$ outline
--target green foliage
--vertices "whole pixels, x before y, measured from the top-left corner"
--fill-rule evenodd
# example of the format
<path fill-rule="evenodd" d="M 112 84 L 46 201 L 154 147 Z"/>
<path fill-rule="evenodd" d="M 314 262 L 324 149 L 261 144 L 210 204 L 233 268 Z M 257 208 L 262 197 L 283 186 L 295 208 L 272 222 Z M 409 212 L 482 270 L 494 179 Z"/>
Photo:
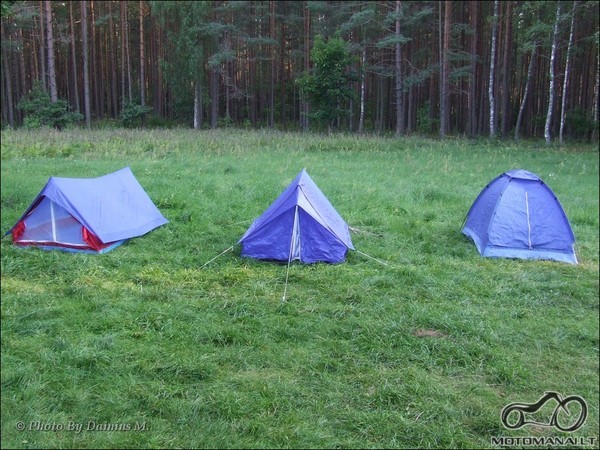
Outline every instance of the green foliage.
<path fill-rule="evenodd" d="M 417 115 L 417 129 L 418 133 L 426 135 L 430 135 L 436 133 L 439 128 L 439 119 L 436 115 L 432 116 L 431 111 L 431 105 L 428 100 L 424 105 L 418 108 Z"/>
<path fill-rule="evenodd" d="M 204 75 L 208 52 L 214 45 L 216 37 L 207 21 L 211 10 L 211 2 L 203 1 L 152 1 L 152 13 L 163 26 L 171 43 L 169 58 L 161 60 L 161 66 L 165 74 L 165 78 L 169 84 L 174 101 L 174 113 L 177 119 L 191 123 L 193 118 L 194 84 L 202 86 L 204 81 Z M 174 23 L 178 26 L 168 26 Z"/>
<path fill-rule="evenodd" d="M 349 68 L 354 60 L 347 43 L 338 35 L 325 42 L 322 36 L 316 36 L 311 54 L 314 67 L 312 73 L 306 74 L 297 81 L 300 87 L 301 93 L 310 99 L 311 109 L 311 117 L 319 123 L 324 124 L 331 128 L 336 118 L 347 115 L 346 101 L 356 97 L 351 83 L 359 78 Z"/>
<path fill-rule="evenodd" d="M 79 113 L 69 111 L 69 106 L 66 100 L 60 99 L 56 102 L 52 102 L 50 94 L 44 90 L 40 82 L 36 81 L 28 94 L 22 98 L 18 106 L 25 114 L 24 126 L 28 129 L 38 128 L 42 126 L 49 126 L 60 130 L 84 119 L 83 115 Z"/>
<path fill-rule="evenodd" d="M 145 115 L 152 111 L 152 107 L 147 106 L 143 106 L 134 102 L 127 102 L 124 107 L 121 113 L 121 122 L 125 128 L 131 128 L 143 126 L 145 123 Z"/>
<path fill-rule="evenodd" d="M 581 139 L 586 138 L 592 134 L 594 130 L 598 131 L 598 123 L 588 116 L 585 111 L 579 108 L 566 112 L 566 124 L 570 129 L 570 136 L 575 139 Z"/>

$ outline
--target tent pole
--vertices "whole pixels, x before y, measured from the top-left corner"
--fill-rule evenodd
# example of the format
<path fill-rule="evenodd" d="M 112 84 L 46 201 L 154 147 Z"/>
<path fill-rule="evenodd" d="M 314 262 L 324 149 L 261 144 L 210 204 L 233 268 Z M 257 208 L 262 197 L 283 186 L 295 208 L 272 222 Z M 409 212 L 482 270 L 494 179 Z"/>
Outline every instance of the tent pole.
<path fill-rule="evenodd" d="M 52 232 L 53 242 L 57 242 L 56 233 L 55 215 L 54 208 L 54 203 L 51 199 L 50 204 L 51 219 L 52 227 Z"/>
<path fill-rule="evenodd" d="M 529 249 L 532 249 L 531 234 L 530 214 L 529 211 L 528 196 L 527 192 L 526 190 L 525 195 L 526 211 L 527 215 L 528 235 L 528 243 Z"/>
<path fill-rule="evenodd" d="M 282 302 L 285 302 L 287 290 L 289 273 L 291 263 L 292 255 L 293 244 L 295 240 L 296 228 L 296 222 L 298 211 L 298 204 L 295 208 L 294 223 L 290 244 L 287 267 L 284 292 L 282 299 Z"/>

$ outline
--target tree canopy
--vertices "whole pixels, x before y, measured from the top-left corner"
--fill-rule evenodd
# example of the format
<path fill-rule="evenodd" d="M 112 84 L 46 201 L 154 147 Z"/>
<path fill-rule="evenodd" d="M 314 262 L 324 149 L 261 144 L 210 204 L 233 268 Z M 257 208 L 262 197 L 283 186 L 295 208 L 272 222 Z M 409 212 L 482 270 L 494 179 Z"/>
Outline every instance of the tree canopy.
<path fill-rule="evenodd" d="M 2 1 L 2 127 L 22 127 L 29 110 L 17 107 L 39 81 L 42 90 L 50 93 L 52 103 L 61 99 L 92 123 L 121 120 L 138 106 L 151 108 L 145 126 L 183 125 L 199 129 L 227 126 L 290 129 L 337 129 L 341 131 L 407 134 L 525 137 L 574 140 L 598 139 L 599 3 L 595 1 L 554 2 L 402 1 L 199 1 L 110 1 L 54 2 Z"/>

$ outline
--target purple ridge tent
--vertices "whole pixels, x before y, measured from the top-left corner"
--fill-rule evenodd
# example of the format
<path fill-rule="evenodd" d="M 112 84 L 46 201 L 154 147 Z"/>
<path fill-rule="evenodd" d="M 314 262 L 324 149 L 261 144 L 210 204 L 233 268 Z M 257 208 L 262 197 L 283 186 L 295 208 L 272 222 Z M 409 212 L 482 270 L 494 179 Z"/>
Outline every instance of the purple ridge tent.
<path fill-rule="evenodd" d="M 309 176 L 304 168 L 299 174 L 275 201 L 256 219 L 238 242 L 242 244 L 241 256 L 259 259 L 285 261 L 299 260 L 303 263 L 325 262 L 332 263 L 343 262 L 348 249 L 354 250 L 350 237 L 348 226 Z"/>
<path fill-rule="evenodd" d="M 473 240 L 480 254 L 485 257 L 495 257 L 554 260 L 574 264 L 578 264 L 574 248 L 575 238 L 565 212 L 552 190 L 536 175 L 525 170 L 513 170 L 500 175 L 487 185 L 475 200 L 467 215 L 462 233 Z"/>
<path fill-rule="evenodd" d="M 92 179 L 51 177 L 45 186 L 12 229 L 4 235 L 12 233 L 13 243 L 23 246 L 35 246 L 45 249 L 57 249 L 75 252 L 102 253 L 107 252 L 131 238 L 140 236 L 168 222 L 159 211 L 135 178 L 129 167 L 110 174 Z"/>

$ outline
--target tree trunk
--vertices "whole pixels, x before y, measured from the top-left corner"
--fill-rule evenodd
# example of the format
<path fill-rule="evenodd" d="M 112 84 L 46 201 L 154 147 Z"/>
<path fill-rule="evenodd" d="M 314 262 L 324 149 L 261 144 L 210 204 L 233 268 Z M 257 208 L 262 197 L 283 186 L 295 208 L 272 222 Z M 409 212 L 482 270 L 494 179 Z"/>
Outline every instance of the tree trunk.
<path fill-rule="evenodd" d="M 125 7 L 124 20 L 125 18 L 125 45 L 127 68 L 128 94 L 128 98 L 129 102 L 133 102 L 132 85 L 132 74 L 130 53 L 129 42 L 129 27 L 128 20 L 127 7 Z"/>
<path fill-rule="evenodd" d="M 494 0 L 494 8 L 491 37 L 491 44 L 490 67 L 488 91 L 489 105 L 489 138 L 495 138 L 496 134 L 495 105 L 494 89 L 495 73 L 495 60 L 497 40 L 498 14 L 499 0 Z"/>
<path fill-rule="evenodd" d="M 229 123 L 231 116 L 230 110 L 231 96 L 231 90 L 230 73 L 229 66 L 230 68 L 230 63 L 229 59 L 224 62 L 222 69 L 222 75 L 224 83 L 225 97 L 225 114 L 226 122 Z M 231 44 L 229 31 L 226 31 L 224 41 L 225 48 L 228 53 L 231 51 Z"/>
<path fill-rule="evenodd" d="M 516 123 L 515 128 L 515 132 L 514 136 L 515 140 L 519 140 L 520 136 L 520 130 L 522 119 L 529 93 L 531 82 L 533 78 L 533 71 L 535 64 L 536 55 L 537 49 L 537 42 L 534 42 L 534 46 L 532 52 L 528 68 L 526 81 L 522 100 L 520 106 Z"/>
<path fill-rule="evenodd" d="M 553 33 L 551 54 L 550 63 L 550 77 L 548 93 L 549 93 L 548 106 L 544 131 L 545 140 L 548 145 L 551 143 L 551 135 L 553 112 L 555 93 L 555 64 L 558 42 L 558 37 L 561 9 L 561 4 L 559 0 L 557 3 L 557 10 Z"/>
<path fill-rule="evenodd" d="M 219 98 L 218 78 L 218 74 L 215 69 L 211 69 L 210 85 L 211 101 L 211 105 L 210 112 L 211 110 L 210 124 L 212 129 L 216 129 L 218 122 Z"/>
<path fill-rule="evenodd" d="M 439 130 L 441 138 L 445 137 L 445 125 L 442 124 L 443 111 L 444 107 L 443 103 L 444 93 L 444 84 L 443 79 L 444 75 L 443 46 L 444 41 L 443 40 L 444 33 L 443 32 L 443 18 L 444 2 L 439 0 L 438 5 L 438 14 L 439 18 L 438 23 L 438 44 L 437 53 L 439 65 L 438 90 L 439 126 Z M 433 102 L 429 101 L 432 107 L 431 110 L 433 110 Z M 432 44 L 434 41 L 432 38 Z"/>
<path fill-rule="evenodd" d="M 93 94 L 90 95 L 94 102 L 94 110 L 97 118 L 102 115 L 102 107 L 100 103 L 101 98 L 100 91 L 100 84 L 102 81 L 101 71 L 99 69 L 101 65 L 100 59 L 97 56 L 97 48 L 98 48 L 96 36 L 96 20 L 95 5 L 93 0 L 89 0 L 90 12 L 91 34 L 91 44 L 87 47 L 91 49 L 92 54 L 91 59 L 88 59 L 89 69 L 91 75 L 90 79 L 90 90 L 93 86 Z"/>
<path fill-rule="evenodd" d="M 77 58 L 76 56 L 75 33 L 74 27 L 73 8 L 73 2 L 69 2 L 70 35 L 71 56 L 72 62 L 72 76 L 73 96 L 75 103 L 75 110 L 80 113 L 80 104 L 78 86 Z"/>
<path fill-rule="evenodd" d="M 140 56 L 140 98 L 141 106 L 145 106 L 146 101 L 145 84 L 145 65 L 144 42 L 144 27 L 143 8 L 144 4 L 143 0 L 140 0 L 139 5 L 140 10 L 139 13 L 139 22 Z"/>
<path fill-rule="evenodd" d="M 25 60 L 24 49 L 22 49 L 18 52 L 19 56 L 19 64 L 20 76 L 22 81 L 21 86 L 21 97 L 27 94 L 31 88 L 32 83 L 30 78 L 32 74 L 25 69 Z M 17 31 L 18 35 L 17 39 L 22 43 L 25 42 L 23 34 L 23 29 L 19 28 Z"/>
<path fill-rule="evenodd" d="M 445 2 L 444 21 L 444 30 L 442 54 L 442 80 L 440 108 L 440 136 L 444 138 L 447 132 L 447 128 L 449 124 L 449 54 L 450 49 L 451 27 L 452 1 L 446 0 Z"/>
<path fill-rule="evenodd" d="M 363 135 L 364 131 L 365 109 L 366 80 L 366 45 L 363 45 L 362 51 L 361 64 L 361 71 L 360 94 L 360 107 L 359 120 L 358 133 Z"/>
<path fill-rule="evenodd" d="M 91 126 L 90 97 L 90 89 L 89 70 L 88 55 L 89 51 L 88 46 L 88 30 L 87 7 L 87 2 L 82 0 L 81 5 L 82 38 L 83 69 L 84 97 L 84 105 L 86 126 L 89 130 Z"/>
<path fill-rule="evenodd" d="M 40 55 L 41 77 L 42 85 L 44 90 L 47 90 L 48 82 L 47 70 L 46 47 L 46 30 L 45 23 L 44 2 L 40 0 Z"/>
<path fill-rule="evenodd" d="M 304 68 L 305 74 L 308 74 L 310 67 L 310 11 L 308 5 L 308 1 L 305 1 L 304 8 Z M 309 104 L 307 99 L 303 97 L 302 101 L 302 105 L 301 118 L 302 122 L 301 127 L 303 131 L 308 131 L 309 125 Z"/>
<path fill-rule="evenodd" d="M 203 117 L 202 114 L 202 87 L 201 83 L 200 76 L 198 76 L 194 84 L 194 129 L 199 130 L 202 128 Z"/>
<path fill-rule="evenodd" d="M 6 97 L 6 102 L 8 106 L 8 118 L 9 124 L 14 130 L 15 126 L 15 119 L 13 97 L 12 76 L 11 71 L 8 60 L 9 60 L 9 52 L 4 50 L 1 60 L 2 60 L 4 80 L 6 87 L 5 91 Z M 3 41 L 6 38 L 6 29 L 3 25 L 1 28 Z"/>
<path fill-rule="evenodd" d="M 126 99 L 126 58 L 125 51 L 126 47 L 125 43 L 126 35 L 126 2 L 122 1 L 123 2 L 119 2 L 120 12 L 120 19 L 121 41 L 121 106 L 121 110 L 123 110 L 125 105 Z"/>
<path fill-rule="evenodd" d="M 564 145 L 564 130 L 566 115 L 568 81 L 570 74 L 570 63 L 573 44 L 575 22 L 577 1 L 573 2 L 569 39 L 567 51 L 564 75 L 563 84 L 563 88 L 561 106 L 561 114 L 559 134 L 559 141 L 560 145 Z"/>
<path fill-rule="evenodd" d="M 395 131 L 397 136 L 404 134 L 404 111 L 402 85 L 402 75 L 401 46 L 400 42 L 401 34 L 400 20 L 401 2 L 400 0 L 396 0 L 395 10 L 396 14 L 395 29 L 395 35 L 396 39 L 395 48 L 395 73 L 396 71 L 395 84 L 396 110 L 396 127 Z"/>
<path fill-rule="evenodd" d="M 165 111 L 164 92 L 164 75 L 162 65 L 159 61 L 156 66 L 156 82 L 155 99 L 156 97 L 155 105 L 156 103 L 155 110 L 158 115 L 162 117 Z M 157 51 L 157 61 L 163 60 L 165 56 L 164 49 L 164 31 L 159 27 L 157 34 L 158 34 Z"/>
<path fill-rule="evenodd" d="M 46 25 L 46 37 L 48 49 L 48 69 L 50 94 L 52 102 L 57 102 L 58 98 L 57 92 L 56 73 L 55 66 L 54 43 L 52 21 L 51 0 L 44 0 Z"/>
<path fill-rule="evenodd" d="M 117 87 L 118 81 L 116 67 L 116 52 L 114 42 L 114 37 L 115 33 L 112 15 L 112 2 L 108 2 L 109 26 L 108 34 L 109 38 L 109 52 L 111 56 L 109 59 L 110 61 L 110 66 L 111 78 L 109 82 L 110 84 L 110 103 L 112 111 L 112 118 L 116 118 L 118 115 L 118 98 Z"/>
<path fill-rule="evenodd" d="M 598 135 L 599 112 L 600 104 L 599 99 L 600 95 L 600 59 L 596 53 L 596 74 L 594 87 L 593 112 L 592 116 L 593 118 L 593 122 L 592 141 L 597 142 L 599 136 Z"/>
<path fill-rule="evenodd" d="M 502 76 L 501 118 L 501 133 L 504 138 L 508 131 L 510 104 L 510 82 L 511 67 L 512 29 L 512 1 L 506 1 L 505 31 L 504 42 Z"/>
<path fill-rule="evenodd" d="M 479 37 L 478 26 L 478 8 L 479 2 L 475 0 L 470 1 L 471 15 L 471 26 L 473 33 L 471 37 L 470 56 L 470 75 L 469 82 L 468 105 L 468 133 L 471 138 L 474 138 L 477 132 L 476 116 L 477 118 L 476 110 L 477 62 L 478 57 L 477 52 L 477 41 Z"/>
<path fill-rule="evenodd" d="M 271 68 L 270 81 L 269 104 L 269 117 L 268 124 L 269 128 L 274 128 L 274 105 L 275 87 L 276 69 L 275 44 L 271 43 Z M 269 31 L 270 37 L 274 42 L 275 38 L 275 0 L 270 0 L 270 29 Z"/>
<path fill-rule="evenodd" d="M 286 38 L 285 27 L 285 21 L 282 19 L 281 24 L 280 32 L 281 36 L 280 37 L 280 120 L 282 129 L 286 130 L 286 84 L 285 61 Z"/>

